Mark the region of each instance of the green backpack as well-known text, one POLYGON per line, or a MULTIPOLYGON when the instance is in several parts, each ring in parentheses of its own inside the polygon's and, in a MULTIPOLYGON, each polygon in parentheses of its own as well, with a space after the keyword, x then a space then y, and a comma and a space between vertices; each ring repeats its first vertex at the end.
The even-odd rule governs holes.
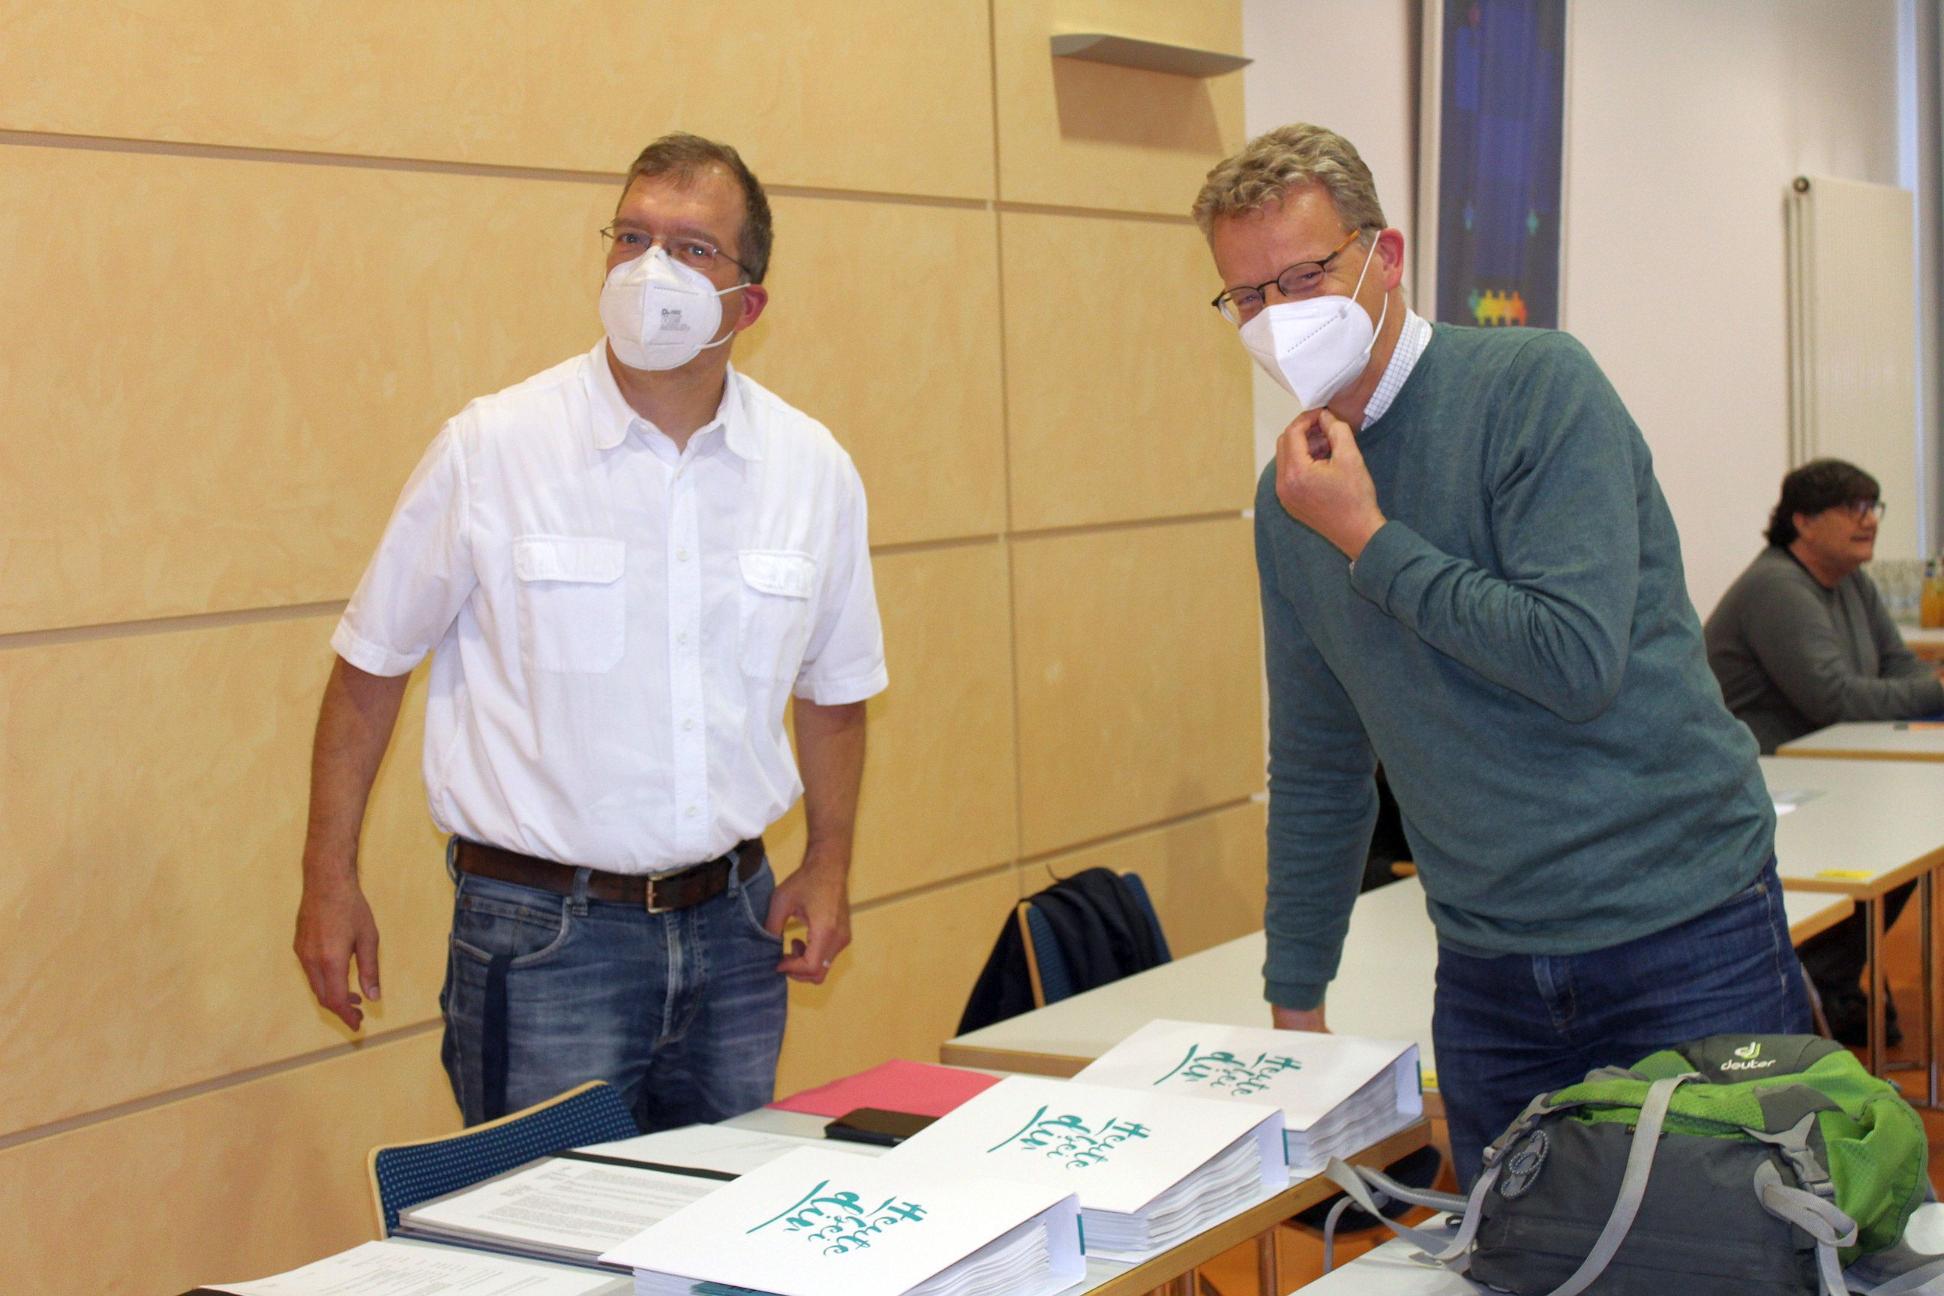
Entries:
MULTIPOLYGON (((1461 1213, 1455 1236, 1398 1228, 1438 1261, 1489 1287, 1528 1296, 1630 1296, 1706 1290, 1712 1296, 1766 1296, 1779 1292, 1848 1294, 1842 1268, 1865 1255, 1897 1248, 1912 1212, 1929 1197, 1926 1133, 1916 1113, 1889 1083, 1869 1074, 1846 1048, 1815 1036, 1714 1036, 1650 1055, 1628 1069, 1604 1068, 1565 1088, 1539 1096, 1483 1154, 1481 1173, 1468 1198, 1403 1189, 1381 1176, 1333 1161, 1327 1174, 1374 1214, 1371 1192, 1461 1213)), ((1944 1278, 1910 1272, 1879 1291, 1944 1291, 1944 1278)))

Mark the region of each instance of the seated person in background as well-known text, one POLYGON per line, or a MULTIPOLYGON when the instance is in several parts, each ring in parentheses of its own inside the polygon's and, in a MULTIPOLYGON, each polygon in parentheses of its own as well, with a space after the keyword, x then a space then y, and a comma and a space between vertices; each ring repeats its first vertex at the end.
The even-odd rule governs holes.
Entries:
POLYGON ((1909 652, 1863 565, 1871 559, 1882 505, 1877 481, 1862 469, 1838 460, 1824 458, 1788 473, 1767 531, 1768 544, 1723 597, 1704 627, 1708 657, 1730 711, 1750 727, 1766 756, 1782 744, 1838 721, 1903 719, 1944 710, 1944 674, 1909 652))
MULTIPOLYGON (((1863 565, 1871 559, 1882 505, 1878 481, 1849 463, 1823 458, 1787 473, 1767 531, 1768 546, 1730 588, 1705 624, 1708 657, 1730 711, 1750 727, 1766 756, 1782 744, 1838 721, 1899 719, 1944 710, 1944 675, 1909 652, 1863 565)), ((1865 1002, 1857 984, 1866 958, 1866 935, 1860 913, 1801 947, 1802 959, 1818 989, 1834 1035, 1845 1043, 1863 1042, 1865 1002)), ((1885 921, 1894 921, 1910 891, 1907 886, 1889 895, 1885 921)), ((1892 1011, 1886 1034, 1893 1044, 1900 1039, 1892 1011)))

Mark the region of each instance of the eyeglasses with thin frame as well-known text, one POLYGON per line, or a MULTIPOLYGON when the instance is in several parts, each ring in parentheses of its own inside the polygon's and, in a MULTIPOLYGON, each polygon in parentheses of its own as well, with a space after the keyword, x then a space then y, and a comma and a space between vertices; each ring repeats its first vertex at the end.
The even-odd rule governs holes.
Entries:
POLYGON ((1856 499, 1834 506, 1843 510, 1859 523, 1869 518, 1881 520, 1887 510, 1887 504, 1879 499, 1856 499))
POLYGON ((1313 291, 1319 286, 1328 267, 1361 234, 1362 230, 1352 230, 1342 242, 1322 259, 1299 262, 1287 267, 1271 280, 1252 286, 1242 286, 1226 289, 1215 297, 1211 303, 1225 319, 1238 324, 1258 313, 1265 306, 1266 298, 1263 290, 1274 284, 1285 299, 1295 299, 1313 291))
POLYGON ((615 223, 598 231, 612 249, 619 250, 625 259, 631 259, 644 253, 657 242, 661 242, 672 260, 708 274, 726 262, 753 279, 748 267, 709 241, 693 235, 656 235, 644 229, 615 223))

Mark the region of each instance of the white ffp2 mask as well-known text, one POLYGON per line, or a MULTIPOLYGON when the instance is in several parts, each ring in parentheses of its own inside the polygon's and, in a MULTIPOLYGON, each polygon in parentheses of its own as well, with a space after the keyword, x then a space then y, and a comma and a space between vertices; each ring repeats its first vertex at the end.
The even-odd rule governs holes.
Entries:
POLYGON ((1325 295, 1268 305, 1240 327, 1240 338, 1258 365, 1296 398, 1304 411, 1322 407, 1359 374, 1366 365, 1388 311, 1388 292, 1376 325, 1355 298, 1375 257, 1375 243, 1369 248, 1355 288, 1349 296, 1325 295))
POLYGON ((743 285, 719 290, 696 269, 676 264, 660 246, 614 267, 605 278, 599 305, 600 316, 617 360, 632 369, 667 370, 683 366, 707 348, 724 344, 732 334, 712 343, 710 339, 721 325, 721 296, 743 285))

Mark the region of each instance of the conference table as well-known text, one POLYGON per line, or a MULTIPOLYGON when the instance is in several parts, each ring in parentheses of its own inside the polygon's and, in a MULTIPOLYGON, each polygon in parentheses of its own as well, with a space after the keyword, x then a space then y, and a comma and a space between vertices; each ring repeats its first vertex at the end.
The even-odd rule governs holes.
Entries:
POLYGON ((1944 720, 1913 720, 1908 721, 1846 722, 1832 725, 1780 746, 1775 755, 1786 758, 1841 759, 1886 762, 1896 761, 1944 763, 1944 720))
MULTIPOLYGON (((1759 761, 1772 798, 1779 802, 1775 844, 1791 938, 1798 946, 1861 908, 1868 914, 1871 967, 1882 940, 1882 896, 1910 880, 1920 880, 1927 1104, 1936 1107, 1939 1066, 1932 1022, 1934 962, 1929 907, 1930 878, 1944 859, 1944 769, 1925 764, 1770 758, 1759 761)), ((952 1039, 940 1047, 941 1062, 1054 1075, 1071 1075, 1150 1019, 1167 1018, 1241 1025, 1265 1025, 1268 1015, 1261 997, 1264 936, 1258 932, 952 1039)), ((1329 1023, 1335 1032, 1416 1042, 1423 1071, 1428 1113, 1439 1114, 1431 1027, 1436 941, 1419 881, 1411 876, 1361 895, 1353 912, 1338 974, 1328 991, 1329 1023)), ((1868 1060, 1873 1073, 1883 1070, 1881 993, 1872 1002, 1868 1060)))
POLYGON ((1936 663, 1944 663, 1944 628, 1935 627, 1923 628, 1900 626, 1900 632, 1906 647, 1920 659, 1936 663))
MULTIPOLYGON (((1159 1018, 1254 1026, 1268 1025, 1268 1011, 1261 997, 1265 939, 1259 931, 946 1041, 939 1059, 948 1064, 1062 1076, 1072 1075, 1151 1019, 1159 1018)), ((1416 1043, 1429 1115, 1443 1114, 1436 1095, 1436 1069, 1431 1036, 1436 940, 1418 878, 1408 877, 1360 895, 1353 911, 1338 973, 1329 990, 1328 1019, 1333 1032, 1416 1043)), ((1843 894, 1788 893, 1783 900, 1796 944, 1830 927, 1852 913, 1855 902, 1843 894)))
MULTIPOLYGON (((1759 762, 1778 811, 1777 838, 1778 867, 1786 890, 1847 896, 1864 910, 1868 969, 1865 990, 1870 1004, 1866 1062, 1873 1073, 1882 1073, 1883 993, 1880 953, 1884 936, 1883 901, 1888 892, 1917 880, 1926 1107, 1939 1106, 1939 1049, 1935 1024, 1934 875, 1944 860, 1944 763, 1944 732, 1924 733, 1937 740, 1938 760, 1889 757, 1859 758, 1856 750, 1836 750, 1821 759, 1785 748, 1759 762)), ((1823 731, 1866 730, 1880 737, 1888 726, 1839 725, 1823 731)), ((1840 736, 1838 743, 1855 744, 1859 739, 1840 736)))

